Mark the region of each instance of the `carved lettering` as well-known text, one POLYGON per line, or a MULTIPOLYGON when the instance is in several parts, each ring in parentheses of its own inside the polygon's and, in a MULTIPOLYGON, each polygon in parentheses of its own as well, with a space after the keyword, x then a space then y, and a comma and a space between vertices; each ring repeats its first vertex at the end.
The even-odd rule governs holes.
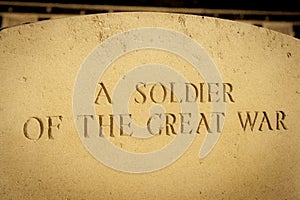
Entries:
POLYGON ((96 104, 100 104, 99 100, 102 95, 101 96, 102 91, 103 91, 106 98, 109 104, 112 104, 112 102, 107 90, 104 84, 102 83, 103 82, 99 83, 100 87, 99 91, 94 103, 96 104))
POLYGON ((23 128, 23 133, 26 138, 30 140, 36 141, 40 139, 43 134, 44 130, 44 128, 43 123, 41 119, 37 117, 31 117, 24 123, 23 128), (31 123, 31 128, 32 129, 28 130, 28 125, 29 127, 31 123))
POLYGON ((257 111, 253 112, 255 113, 254 118, 255 119, 251 118, 250 111, 246 111, 247 116, 246 117, 245 122, 243 122, 244 120, 242 118, 242 112, 238 112, 239 119, 242 127, 244 131, 246 130, 247 126, 248 122, 249 123, 250 129, 252 132, 257 118, 258 113, 257 111))
POLYGON ((163 129, 162 124, 162 114, 159 114, 155 113, 154 115, 150 116, 147 122, 147 128, 148 132, 152 135, 158 134, 161 135, 162 127, 163 129), (154 127, 158 127, 158 130, 157 131, 153 131, 153 123, 154 123, 154 125, 157 120, 159 124, 159 126, 154 126, 154 127), (158 133, 156 132, 159 131, 158 133))
POLYGON ((185 94, 186 100, 185 98, 186 102, 196 102, 196 101, 198 97, 198 90, 196 86, 192 83, 185 83, 186 89, 185 88, 186 92, 186 96, 185 94), (193 90, 193 92, 190 91, 191 87, 193 90))
POLYGON ((190 124, 191 117, 191 113, 179 113, 181 117, 180 116, 181 121, 180 126, 180 133, 184 134, 189 133, 187 134, 191 134, 193 130, 191 129, 190 124), (188 129, 186 132, 185 128, 188 127, 188 129))
POLYGON ((204 113, 200 113, 200 119, 198 125, 197 131, 196 131, 199 135, 200 133, 200 129, 203 122, 205 127, 205 128, 208 133, 211 133, 211 131, 208 124, 206 117, 204 113))
POLYGON ((240 112, 238 112, 238 116, 240 121, 240 125, 245 132, 248 126, 249 128, 252 133, 255 129, 259 131, 266 131, 266 130, 270 131, 274 131, 274 127, 276 127, 276 130, 287 130, 287 128, 284 122, 286 115, 283 111, 275 111, 275 117, 271 118, 270 119, 271 114, 266 112, 267 111, 256 111, 252 112, 250 111, 246 111, 246 113, 240 112))
MULTIPOLYGON (((233 92, 233 88, 232 84, 228 83, 201 83, 197 84, 188 82, 180 84, 175 82, 163 83, 165 84, 159 82, 152 85, 154 83, 138 82, 135 87, 138 94, 133 100, 138 104, 143 104, 147 101, 154 103, 160 104, 169 102, 170 103, 176 103, 180 102, 192 103, 197 102, 204 103, 219 102, 230 103, 228 102, 235 103, 232 92, 233 92), (182 96, 175 96, 175 91, 180 89, 182 96)), ((109 100, 110 100, 106 89, 102 83, 103 90, 109 100)), ((98 99, 102 90, 101 88, 95 102, 98 102, 98 99)))
POLYGON ((131 130, 130 132, 131 124, 131 114, 122 114, 118 115, 120 116, 120 136, 126 135, 124 133, 125 126, 128 127, 127 133, 128 132, 130 136, 134 133, 131 130), (125 123, 126 118, 127 120, 125 123))
POLYGON ((208 102, 219 102, 220 98, 219 93, 219 83, 208 83, 208 102))
POLYGON ((276 129, 279 130, 280 130, 280 124, 284 130, 287 130, 287 128, 283 121, 284 121, 285 117, 286 119, 286 114, 282 111, 276 111, 276 129))
POLYGON ((235 102, 233 98, 231 92, 232 94, 233 88, 232 84, 228 83, 223 83, 223 102, 229 102, 227 101, 226 100, 226 95, 227 95, 230 101, 230 102, 234 103, 235 102), (229 91, 227 91, 226 86, 230 87, 229 88, 229 91))
POLYGON ((136 98, 134 99, 136 103, 141 104, 145 103, 146 99, 146 95, 144 93, 140 88, 141 86, 145 88, 146 88, 146 84, 142 82, 140 82, 136 84, 136 91, 141 95, 142 99, 143 100, 139 100, 136 98))
POLYGON ((152 101, 152 102, 157 103, 161 103, 165 102, 166 99, 167 91, 165 87, 162 83, 157 83, 153 85, 150 91, 150 97, 152 101), (154 98, 158 96, 157 93, 154 92, 157 87, 158 85, 160 89, 161 87, 162 95, 162 96, 160 100, 156 100, 158 99, 154 98))
POLYGON ((53 132, 53 128, 57 129, 58 131, 60 128, 62 120, 62 116, 49 116, 47 117, 48 119, 48 139, 54 139, 53 134, 52 136, 53 132))
MULTIPOLYGON (((174 95, 175 91, 174 88, 175 82, 170 82, 170 88, 171 92, 170 97, 170 103, 177 103, 179 102, 175 99, 174 95)), ((182 101, 181 99, 180 102, 182 101)))
POLYGON ((225 114, 226 113, 220 112, 213 112, 212 115, 216 117, 216 132, 219 133, 221 132, 222 127, 220 126, 221 122, 222 119, 224 122, 225 114))
POLYGON ((84 137, 86 138, 90 137, 88 135, 88 119, 90 119, 94 120, 94 116, 92 115, 78 115, 77 117, 77 121, 79 118, 83 118, 84 132, 84 137))
POLYGON ((263 124, 266 124, 267 125, 269 130, 273 130, 271 125, 270 122, 270 121, 266 112, 265 111, 261 112, 263 113, 263 117, 262 118, 261 123, 258 130, 261 131, 262 131, 263 124))
POLYGON ((99 123, 99 136, 103 136, 103 130, 102 130, 104 126, 106 126, 110 128, 110 137, 114 137, 113 128, 114 115, 110 114, 109 117, 109 124, 103 124, 103 119, 104 115, 98 115, 99 123))
POLYGON ((166 113, 165 115, 166 119, 165 117, 166 122, 165 126, 166 130, 166 135, 170 135, 169 131, 170 129, 172 134, 178 134, 175 131, 174 125, 176 121, 176 117, 175 114, 171 113, 166 113), (170 116, 172 119, 172 121, 170 121, 170 116))

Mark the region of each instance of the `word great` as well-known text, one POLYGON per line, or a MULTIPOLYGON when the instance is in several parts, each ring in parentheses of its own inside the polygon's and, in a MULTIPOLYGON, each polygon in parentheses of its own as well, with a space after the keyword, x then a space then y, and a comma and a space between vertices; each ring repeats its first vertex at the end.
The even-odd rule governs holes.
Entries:
MULTIPOLYGON (((199 119, 195 125, 196 126, 192 126, 192 121, 195 116, 190 113, 156 113, 150 116, 147 121, 146 127, 149 134, 154 135, 160 135, 164 134, 170 136, 171 134, 175 135, 180 134, 189 134, 196 133, 200 134, 200 128, 209 133, 221 133, 221 121, 224 121, 225 113, 219 112, 213 112, 211 113, 199 113, 198 118, 199 119), (214 120, 214 124, 209 124, 208 118, 210 117, 214 120), (176 123, 178 124, 179 128, 176 128, 176 123), (162 132, 164 129, 164 133, 162 132)), ((116 115, 110 114, 108 115, 81 115, 77 116, 77 120, 82 120, 83 125, 84 129, 84 137, 89 137, 89 130, 88 128, 90 120, 98 120, 99 128, 98 135, 101 136, 103 135, 103 130, 108 130, 110 137, 115 137, 114 128, 114 121, 118 119, 119 127, 119 136, 134 136, 134 131, 135 131, 132 127, 132 114, 118 114, 116 115)))

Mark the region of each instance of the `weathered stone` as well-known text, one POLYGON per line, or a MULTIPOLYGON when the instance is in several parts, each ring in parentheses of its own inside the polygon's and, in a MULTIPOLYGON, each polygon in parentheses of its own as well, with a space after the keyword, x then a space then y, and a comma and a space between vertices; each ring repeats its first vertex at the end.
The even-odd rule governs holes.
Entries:
MULTIPOLYGON (((1 199, 144 199, 296 199, 300 196, 300 150, 299 146, 300 82, 300 43, 298 39, 266 29, 231 21, 207 17, 161 13, 116 13, 110 14, 91 15, 46 21, 5 29, 0 32, 0 58, 1 62, 0 139, 0 195, 1 199), (212 61, 222 79, 220 83, 207 83, 191 62, 184 57, 163 49, 147 48, 126 52, 130 47, 124 46, 125 54, 112 61, 95 86, 94 99, 95 113, 83 113, 75 119, 73 115, 73 103, 74 86, 82 65, 89 66, 90 54, 96 47, 117 34, 145 27, 179 33, 200 45, 212 61), (193 142, 182 156, 174 162, 159 169, 144 173, 141 167, 138 175, 125 167, 135 163, 120 162, 120 168, 107 166, 88 151, 84 143, 89 138, 102 140, 106 137, 114 145, 125 151, 137 153, 146 153, 161 149, 176 138, 195 134, 193 142), (133 91, 128 106, 130 115, 123 113, 113 113, 114 100, 123 100, 114 98, 113 90, 120 81, 126 81, 135 67, 151 63, 158 64, 153 67, 153 72, 149 71, 149 75, 160 77, 168 82, 168 87, 158 83, 148 84, 147 80, 141 80, 133 91), (191 127, 193 115, 181 112, 179 101, 190 103, 198 103, 199 109, 195 127, 191 127), (199 150, 205 142, 206 136, 212 134, 219 136, 212 151, 199 157, 199 150), (148 125, 149 136, 155 135, 147 139, 135 138, 135 133, 131 132, 133 122, 143 126, 148 125), (178 86, 178 80, 168 80, 168 69, 163 69, 163 65, 175 70, 188 81, 178 86), (226 107, 226 112, 213 112, 212 107, 213 103, 223 103, 226 107), (101 124, 103 131, 90 132, 89 124, 94 121, 101 124), (185 91, 180 99, 170 92, 181 86, 185 91), (87 128, 82 132, 76 130, 76 122, 87 128), (152 126, 163 121, 161 130, 152 126), (154 113, 149 112, 151 105, 156 105, 154 113), (121 123, 121 130, 115 125, 121 123), (210 123, 215 120, 215 127, 210 123), (155 67, 162 68, 159 72, 155 67)), ((195 52, 193 58, 203 61, 206 57, 195 52)), ((126 105, 126 92, 120 94, 126 105)), ((145 163, 143 167, 151 169, 152 163, 145 163)), ((118 160, 112 153, 107 159, 118 160)), ((113 52, 106 51, 107 55, 103 60, 110 56, 113 52)), ((144 43, 136 39, 135 43, 144 43)), ((82 98, 86 95, 83 89, 82 98)))

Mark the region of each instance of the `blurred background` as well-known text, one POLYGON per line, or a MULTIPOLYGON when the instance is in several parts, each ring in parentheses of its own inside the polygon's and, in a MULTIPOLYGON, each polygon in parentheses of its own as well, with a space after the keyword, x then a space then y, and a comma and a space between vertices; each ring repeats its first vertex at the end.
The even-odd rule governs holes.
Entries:
POLYGON ((255 0, 251 1, 238 1, 228 0, 224 1, 210 0, 151 0, 122 1, 120 0, 88 0, 60 1, 56 0, 50 1, 27 1, 23 0, 15 1, 0 1, 0 27, 4 28, 21 24, 56 18, 60 18, 77 15, 101 13, 138 11, 151 12, 165 12, 191 14, 204 16, 208 16, 239 21, 270 29, 299 38, 300 38, 300 8, 298 0, 272 1, 255 0))

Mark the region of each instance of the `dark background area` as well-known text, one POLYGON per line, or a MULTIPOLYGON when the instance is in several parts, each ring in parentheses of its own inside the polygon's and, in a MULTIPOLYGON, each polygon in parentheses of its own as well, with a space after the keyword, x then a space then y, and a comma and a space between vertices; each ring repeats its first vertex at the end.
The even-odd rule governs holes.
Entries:
MULTIPOLYGON (((111 0, 85 0, 61 1, 57 0, 47 1, 41 0, 43 1, 34 1, 36 2, 55 3, 91 4, 121 5, 138 6, 144 6, 175 7, 198 8, 225 9, 232 9, 255 10, 261 10, 284 11, 300 11, 299 0, 287 0, 281 1, 283 0, 277 1, 279 0, 267 1, 262 0, 260 1, 256 0, 252 1, 243 1, 239 0, 235 1, 231 0, 187 0, 139 0, 133 1, 111 0)), ((33 0, 15 0, 21 2, 34 2, 33 0)))
POLYGON ((48 1, 44 0, 26 0, 0 1, 0 28, 7 27, 17 24, 45 20, 53 18, 57 15, 76 15, 100 13, 134 11, 147 11, 156 12, 156 11, 181 13, 215 17, 232 20, 240 20, 257 26, 269 28, 295 37, 300 39, 300 6, 298 6, 300 0, 286 0, 282 1, 274 0, 255 0, 251 1, 231 0, 139 0, 133 1, 111 0, 69 0, 65 1, 57 0, 48 1), (26 19, 31 14, 35 19, 30 18, 26 19), (17 19, 14 14, 19 14, 17 19), (189 8, 198 8, 196 9, 187 9, 189 8), (104 5, 111 5, 109 6, 102 6, 104 5), (159 7, 163 7, 161 10, 159 7))

